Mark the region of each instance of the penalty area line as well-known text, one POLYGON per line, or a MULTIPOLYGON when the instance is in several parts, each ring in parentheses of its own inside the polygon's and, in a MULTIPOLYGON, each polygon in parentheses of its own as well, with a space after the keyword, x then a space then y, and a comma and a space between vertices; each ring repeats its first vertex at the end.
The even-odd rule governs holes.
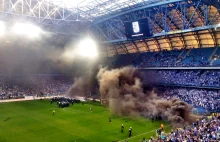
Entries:
MULTIPOLYGON (((125 140, 129 140, 142 135, 155 131, 155 133, 157 129, 153 129, 155 130, 148 131, 137 135, 132 137, 121 140, 118 142, 124 142, 125 140)), ((163 128, 168 127, 172 125, 168 125, 163 128)))

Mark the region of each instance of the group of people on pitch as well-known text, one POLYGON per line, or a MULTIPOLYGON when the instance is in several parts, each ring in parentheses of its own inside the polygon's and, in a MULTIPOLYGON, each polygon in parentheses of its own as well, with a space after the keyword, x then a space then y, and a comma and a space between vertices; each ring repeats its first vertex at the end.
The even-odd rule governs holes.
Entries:
MULTIPOLYGON (((131 137, 132 133, 132 127, 130 127, 128 131, 128 136, 131 137)), ((125 132, 124 131, 124 125, 122 123, 121 128, 121 133, 125 132)), ((112 120, 110 116, 109 118, 109 122, 113 121, 112 120)))
MULTIPOLYGON (((130 127, 128 131, 128 137, 131 137, 132 133, 132 127, 130 127)), ((122 123, 121 129, 121 133, 125 132, 124 131, 124 125, 122 123)))

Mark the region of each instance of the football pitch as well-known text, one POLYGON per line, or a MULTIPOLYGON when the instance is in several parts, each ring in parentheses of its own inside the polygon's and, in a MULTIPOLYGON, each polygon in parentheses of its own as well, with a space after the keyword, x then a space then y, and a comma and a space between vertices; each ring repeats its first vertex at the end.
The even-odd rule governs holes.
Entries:
POLYGON ((163 123, 165 127, 165 131, 169 131, 171 129, 168 123, 160 121, 156 121, 152 122, 150 120, 140 117, 135 118, 121 117, 112 116, 108 109, 102 106, 98 103, 89 102, 82 105, 81 103, 77 104, 70 105, 70 107, 62 109, 57 107, 56 103, 50 104, 50 100, 35 100, 33 101, 12 102, 4 103, 0 103, 0 142, 107 142, 120 141, 124 142, 125 138, 130 142, 140 142, 144 138, 148 139, 152 136, 156 134, 156 129, 159 128, 161 123, 163 123), (132 127, 132 137, 128 139, 128 131, 129 127, 132 127), (121 133, 121 127, 122 123, 124 126, 124 131, 125 132, 121 133), (53 110, 55 110, 55 115, 51 115, 53 110), (109 122, 109 117, 111 117, 113 121, 109 122), (92 106, 93 111, 91 112, 89 111, 92 106))

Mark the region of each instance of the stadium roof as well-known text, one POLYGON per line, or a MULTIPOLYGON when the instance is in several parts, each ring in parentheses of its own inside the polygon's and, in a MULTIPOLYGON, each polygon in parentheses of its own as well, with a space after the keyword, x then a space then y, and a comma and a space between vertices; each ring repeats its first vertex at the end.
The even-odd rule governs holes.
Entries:
POLYGON ((161 1, 163 0, 71 0, 73 1, 67 0, 59 0, 61 1, 53 0, 47 0, 50 2, 60 6, 64 6, 66 8, 71 10, 73 9, 77 9, 77 11, 81 17, 85 17, 88 19, 94 20, 96 18, 101 16, 110 14, 127 10, 131 8, 137 7, 143 5, 145 5, 151 3, 156 3, 161 1))
POLYGON ((96 40, 101 42, 103 47, 102 49, 104 54, 108 56, 119 54, 136 53, 151 51, 157 51, 165 49, 171 50, 175 48, 210 47, 215 47, 220 45, 220 5, 218 0, 6 0, 2 0, 0 3, 0 16, 1 20, 18 21, 30 21, 35 23, 44 25, 46 29, 65 34, 65 35, 76 34, 84 34, 89 31, 89 32, 96 40), (153 36, 147 38, 136 40, 127 40, 125 32, 125 27, 124 23, 141 19, 148 19, 153 36))
POLYGON ((187 48, 197 48, 216 47, 220 45, 220 11, 217 0, 164 0, 146 5, 134 7, 127 10, 103 16, 93 23, 93 33, 101 42, 106 41, 101 45, 105 47, 102 48, 104 55, 110 56, 120 54, 136 53, 147 52, 160 51, 165 49, 167 50, 187 48), (127 39, 125 32, 125 27, 124 22, 130 22, 135 21, 142 19, 147 19, 153 35, 149 37, 140 39, 127 39))
POLYGON ((39 23, 44 24, 59 24, 63 22, 68 22, 68 24, 74 24, 75 21, 100 21, 101 18, 112 15, 116 15, 122 12, 128 11, 132 9, 151 4, 174 1, 183 1, 181 0, 6 0, 8 1, 2 0, 0 3, 0 16, 1 20, 12 19, 16 17, 16 19, 29 20, 39 23))

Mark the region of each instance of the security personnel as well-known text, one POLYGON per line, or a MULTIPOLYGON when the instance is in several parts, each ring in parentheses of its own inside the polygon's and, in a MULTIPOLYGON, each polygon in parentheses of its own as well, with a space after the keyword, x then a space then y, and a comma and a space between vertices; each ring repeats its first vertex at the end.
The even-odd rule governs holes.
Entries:
POLYGON ((123 133, 124 127, 122 123, 121 129, 121 133, 123 133))
POLYGON ((129 137, 131 137, 132 130, 133 129, 129 128, 129 137))

